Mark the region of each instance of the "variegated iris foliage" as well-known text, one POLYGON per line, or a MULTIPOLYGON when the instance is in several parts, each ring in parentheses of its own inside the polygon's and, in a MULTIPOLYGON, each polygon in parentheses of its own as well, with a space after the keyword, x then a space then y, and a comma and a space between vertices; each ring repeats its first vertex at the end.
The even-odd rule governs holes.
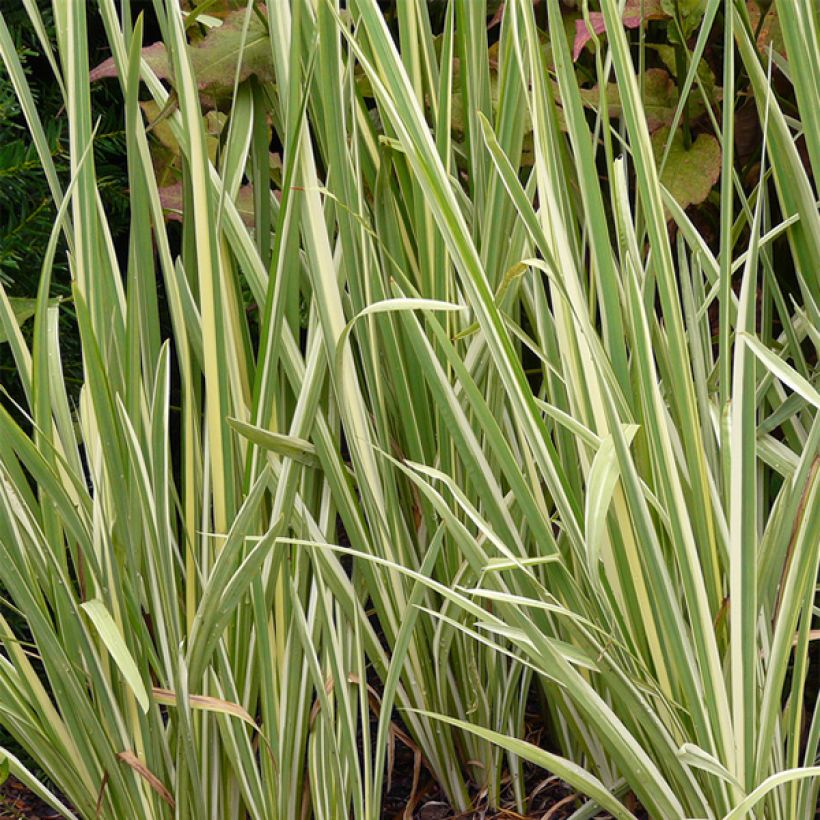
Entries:
POLYGON ((632 817, 630 792, 653 818, 809 818, 817 801, 820 712, 809 685, 820 537, 820 394, 818 390, 820 228, 814 179, 820 179, 820 56, 817 9, 812 0, 777 3, 786 53, 758 51, 744 2, 709 0, 685 55, 685 89, 702 92, 697 65, 716 26, 724 39, 722 105, 709 100, 711 130, 722 147, 719 238, 710 244, 661 183, 662 159, 653 152, 643 100, 641 32, 624 30, 617 0, 601 0, 606 32, 592 38, 599 85, 617 84, 619 119, 580 94, 558 2, 507 1, 491 60, 484 0, 450 0, 434 34, 427 2, 402 0, 389 27, 377 0, 275 0, 234 4, 235 54, 199 54, 193 33, 228 25, 228 19, 153 0, 165 50, 145 52, 137 2, 53 0, 58 42, 52 51, 34 1, 24 0, 65 99, 71 148, 70 179, 55 174, 38 111, 0 16, 0 45, 59 210, 43 271, 33 331, 25 336, 1 287, 0 324, 14 355, 23 403, 0 408, 0 578, 8 596, 0 626, 0 721, 36 761, 52 788, 10 756, 11 770, 70 818, 379 818, 400 717, 421 758, 456 810, 508 801, 527 811, 526 760, 565 780, 578 795, 576 817, 632 817), (129 247, 115 250, 95 182, 87 32, 91 14, 103 22, 123 100, 131 205, 129 247), (79 391, 62 378, 58 310, 48 293, 57 252, 68 254, 84 369, 79 391), (179 148, 181 228, 169 228, 151 147, 160 128, 179 148), (764 130, 754 180, 736 168, 734 130, 739 94, 753 99, 764 130), (218 145, 203 116, 202 71, 227 70, 218 145), (527 703, 543 702, 541 744, 527 743, 527 703), (776 73, 797 105, 783 105, 770 79, 776 73), (22 614, 27 629, 11 628, 8 605, 22 614), (149 134, 140 101, 157 113, 149 134))

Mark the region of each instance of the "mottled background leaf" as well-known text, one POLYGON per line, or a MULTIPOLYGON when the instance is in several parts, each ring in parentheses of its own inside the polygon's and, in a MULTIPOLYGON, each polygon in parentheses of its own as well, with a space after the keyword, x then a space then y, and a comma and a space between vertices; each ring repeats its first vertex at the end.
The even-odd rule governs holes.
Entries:
MULTIPOLYGON (((699 134, 689 148, 685 147, 683 131, 677 131, 673 137, 667 160, 660 178, 661 182, 684 209, 693 204, 699 204, 705 200, 720 175, 721 155, 720 146, 716 138, 708 134, 699 134)), ((660 161, 669 135, 669 127, 662 127, 651 138, 656 161, 660 161)))

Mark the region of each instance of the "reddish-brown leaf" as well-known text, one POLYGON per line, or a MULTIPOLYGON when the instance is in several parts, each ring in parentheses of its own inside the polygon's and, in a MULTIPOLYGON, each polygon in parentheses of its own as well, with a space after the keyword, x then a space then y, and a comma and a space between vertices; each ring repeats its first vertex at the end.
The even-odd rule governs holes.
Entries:
POLYGON ((162 783, 156 775, 152 773, 142 761, 130 750, 118 752, 117 757, 141 776, 159 796, 164 801, 173 809, 175 808, 175 802, 170 792, 162 783))
MULTIPOLYGON (((213 104, 231 90, 236 76, 238 63, 241 56, 238 76, 240 83, 253 75, 264 81, 274 81, 274 75, 268 29, 265 19, 254 13, 249 19, 247 32, 243 42, 243 28, 245 24, 246 13, 244 9, 229 12, 220 26, 211 29, 204 37, 189 45, 189 54, 198 85, 206 103, 213 104)), ((166 50, 162 43, 156 43, 142 49, 142 56, 159 78, 173 82, 166 50)), ((118 75, 114 61, 110 58, 90 72, 92 81, 118 75)))
MULTIPOLYGON (((622 20, 624 27, 630 29, 638 28, 642 22, 652 19, 662 19, 666 16, 661 8, 660 0, 629 0, 624 9, 622 20)), ((577 60, 586 44, 592 37, 585 20, 581 18, 575 21, 576 33, 573 48, 573 60, 577 60)), ((599 12, 590 12, 589 21, 595 35, 602 35, 606 29, 603 14, 599 12)))
MULTIPOLYGON (((170 221, 182 221, 183 215, 183 192, 181 183, 176 183, 159 189, 160 202, 165 212, 166 218, 170 221)), ((251 185, 244 185, 239 190, 235 203, 243 222, 250 227, 254 226, 254 212, 253 189, 251 185)))

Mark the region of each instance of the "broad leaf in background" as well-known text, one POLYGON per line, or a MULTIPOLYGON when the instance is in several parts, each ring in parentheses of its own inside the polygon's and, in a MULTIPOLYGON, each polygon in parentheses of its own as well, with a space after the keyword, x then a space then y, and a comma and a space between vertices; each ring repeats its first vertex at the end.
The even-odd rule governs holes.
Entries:
MULTIPOLYGON (((662 9, 662 0, 628 0, 623 13, 622 21, 625 28, 630 29, 638 28, 641 24, 649 20, 663 19, 669 15, 662 9)), ((586 44, 591 40, 591 35, 585 19, 581 17, 575 21, 575 37, 573 45, 573 60, 577 60, 586 44)), ((606 28, 603 14, 599 12, 589 12, 589 24, 596 36, 605 34, 606 28)))
MULTIPOLYGON (((141 52, 141 58, 160 79, 171 80, 171 74, 167 56, 167 51, 163 43, 159 42, 143 48, 141 52)), ((92 82, 103 79, 117 77, 117 71, 116 64, 113 58, 109 58, 91 71, 89 77, 92 82)))
POLYGON ((770 46, 781 55, 786 56, 786 49, 777 8, 777 0, 772 0, 771 5, 767 2, 759 3, 755 0, 747 0, 747 7, 752 31, 758 33, 757 40, 757 47, 765 57, 770 46), (761 23, 761 16, 765 14, 764 18, 761 23))
MULTIPOLYGON (((182 183, 178 182, 158 189, 159 199, 169 221, 182 221, 183 211, 184 193, 182 183)), ((240 216, 245 224, 252 228, 254 222, 254 200, 253 189, 251 185, 243 185, 239 189, 234 203, 240 216)))
MULTIPOLYGON (((683 132, 677 131, 673 138, 669 153, 660 180, 683 209, 704 201, 719 177, 721 165, 721 154, 719 142, 710 134, 699 134, 689 148, 685 148, 683 132)), ((653 133, 652 144, 656 161, 660 162, 669 134, 668 126, 653 133)))
MULTIPOLYGON (((664 126, 668 126, 673 120, 679 97, 677 84, 672 76, 663 68, 651 68, 644 73, 643 86, 643 109, 649 131, 653 132, 664 126)), ((609 82, 606 88, 606 99, 610 117, 621 118, 623 114, 621 95, 617 83, 609 82)), ((597 86, 591 89, 582 89, 580 93, 585 102, 597 109, 599 102, 599 90, 597 86)))
MULTIPOLYGON (((722 99, 722 89, 718 86, 714 72, 705 60, 701 60, 697 69, 697 76, 710 102, 715 103, 722 99)), ((659 56, 668 70, 675 78, 679 85, 684 79, 676 77, 677 71, 675 48, 667 45, 652 45, 651 47, 659 56)), ((690 116, 696 116, 703 112, 704 108, 701 96, 693 87, 690 97, 690 116)))
MULTIPOLYGON (((238 9, 227 14, 221 24, 210 29, 206 35, 189 45, 188 51, 203 101, 214 106, 229 101, 237 71, 237 64, 241 54, 242 61, 239 70, 239 82, 246 80, 251 76, 255 76, 261 81, 272 82, 274 78, 270 39, 266 20, 262 12, 265 7, 259 6, 251 14, 244 43, 242 38, 247 12, 238 9)), ((142 57, 161 80, 167 80, 174 84, 166 48, 163 43, 156 43, 142 49, 142 57)), ((93 81, 117 76, 117 70, 113 58, 107 60, 92 71, 89 78, 93 81)))
MULTIPOLYGON (((682 27, 684 38, 688 39, 699 25, 707 6, 707 0, 661 0, 661 8, 669 17, 678 18, 682 27)), ((669 37, 674 43, 677 39, 676 33, 672 25, 669 32, 669 37)))

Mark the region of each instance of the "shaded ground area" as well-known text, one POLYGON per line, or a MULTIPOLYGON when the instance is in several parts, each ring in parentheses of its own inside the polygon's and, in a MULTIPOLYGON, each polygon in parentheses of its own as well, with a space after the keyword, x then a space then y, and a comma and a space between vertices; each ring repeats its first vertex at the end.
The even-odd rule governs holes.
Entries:
POLYGON ((16 820, 44 820, 48 818, 54 819, 61 817, 53 809, 37 797, 22 783, 11 775, 0 788, 0 818, 12 818, 16 820))
MULTIPOLYGON (((396 743, 394 767, 390 789, 386 791, 383 804, 382 817, 386 820, 566 820, 585 802, 565 783, 534 766, 523 765, 526 792, 529 796, 529 813, 525 815, 517 813, 511 787, 506 798, 510 807, 499 810, 488 810, 485 795, 479 791, 476 796, 474 809, 466 813, 454 813, 437 785, 423 767, 418 776, 418 784, 414 791, 414 778, 415 756, 412 750, 400 743, 396 743)), ((628 802, 629 808, 640 818, 647 817, 634 802, 628 802)), ((611 817, 605 813, 600 813, 598 820, 611 817)))
MULTIPOLYGON (((532 801, 531 813, 524 817, 511 809, 498 812, 491 812, 480 806, 466 814, 454 814, 434 782, 422 772, 418 786, 413 795, 413 753, 396 749, 396 769, 392 781, 392 788, 385 798, 382 815, 387 820, 493 820, 556 820, 566 820, 579 805, 577 796, 563 783, 552 778, 544 779, 543 771, 533 770, 527 784, 532 787, 531 794, 538 790, 532 801)), ((9 777, 0 788, 0 820, 56 820, 60 815, 29 791, 27 787, 14 777, 9 777)))

